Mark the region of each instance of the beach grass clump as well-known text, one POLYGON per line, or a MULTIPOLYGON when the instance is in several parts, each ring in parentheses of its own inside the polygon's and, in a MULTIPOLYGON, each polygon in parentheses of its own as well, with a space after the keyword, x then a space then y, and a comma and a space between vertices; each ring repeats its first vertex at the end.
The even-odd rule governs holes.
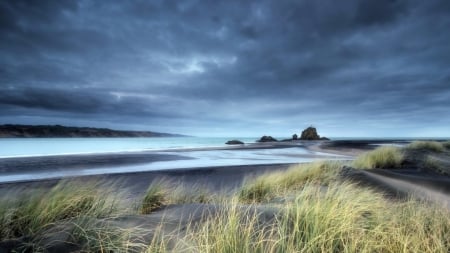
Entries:
POLYGON ((262 202, 270 200, 275 194, 275 185, 269 181, 263 176, 255 179, 251 182, 245 183, 239 191, 239 199, 244 202, 262 202))
POLYGON ((145 248, 141 244, 130 241, 131 235, 135 232, 131 229, 123 229, 116 226, 110 225, 108 223, 87 217, 83 217, 78 219, 70 224, 71 228, 70 233, 70 241, 68 242, 79 247, 79 252, 127 252, 128 249, 137 248, 145 248))
POLYGON ((450 168, 444 164, 437 158, 431 155, 427 155, 424 162, 424 166, 428 169, 429 169, 433 170, 441 174, 448 175, 450 175, 450 168))
POLYGON ((399 167, 404 160, 404 154, 400 149, 395 147, 384 146, 376 149, 363 154, 359 156, 352 162, 352 166, 356 168, 365 169, 371 169, 380 168, 382 169, 399 167))
POLYGON ((107 217, 117 212, 116 207, 117 203, 116 199, 111 196, 108 188, 101 186, 99 182, 82 183, 77 181, 62 181, 48 191, 40 190, 19 194, 14 198, 3 198, 0 202, 0 241, 20 238, 20 245, 24 249, 30 249, 34 251, 43 247, 40 243, 44 235, 48 237, 51 232, 56 227, 69 227, 76 221, 84 217, 97 218, 107 217))
POLYGON ((308 182, 313 182, 325 185, 334 180, 339 172, 342 166, 341 162, 326 161, 328 162, 320 162, 296 165, 290 168, 286 171, 273 172, 262 175, 254 179, 249 180, 243 185, 239 191, 239 200, 246 202, 262 202, 267 201, 276 196, 284 195, 285 193, 299 188, 308 182))
POLYGON ((26 193, 15 199, 6 199, 2 200, 1 209, 0 213, 2 216, 0 220, 3 223, 0 225, 2 238, 10 238, 33 234, 58 221, 66 220, 84 216, 88 216, 97 218, 109 215, 115 211, 115 201, 105 196, 105 189, 100 189, 96 183, 86 183, 82 184, 78 182, 63 181, 48 191, 39 190, 32 193, 26 193))
POLYGON ((212 193, 208 188, 200 185, 193 185, 177 184, 177 186, 173 188, 168 196, 168 202, 172 204, 200 203, 210 203, 219 198, 217 194, 212 193))
POLYGON ((165 179, 163 179, 151 183, 147 190, 143 200, 139 209, 140 214, 148 214, 153 212, 167 205, 172 204, 201 203, 209 203, 216 199, 216 195, 211 193, 207 188, 199 185, 187 185, 179 183, 176 184, 165 179))
POLYGON ((450 141, 446 141, 441 144, 445 147, 443 148, 450 149, 450 141))
POLYGON ((381 195, 373 191, 355 187, 354 185, 346 183, 342 184, 333 183, 325 189, 312 185, 308 185, 300 192, 292 203, 288 203, 285 208, 285 213, 280 220, 279 232, 280 236, 279 241, 279 246, 281 252, 340 252, 352 251, 357 252, 359 247, 358 243, 362 243, 364 239, 360 233, 366 229, 369 230, 375 227, 374 220, 378 218, 374 210, 380 210, 385 203, 381 195))
POLYGON ((434 141, 414 141, 407 146, 407 148, 415 150, 425 150, 435 152, 443 152, 445 149, 444 144, 440 142, 434 141))
POLYGON ((167 186, 169 182, 163 181, 156 181, 158 182, 153 182, 148 188, 145 195, 141 206, 140 213, 144 214, 148 214, 160 208, 167 203, 168 198, 169 190, 167 186))
POLYGON ((256 209, 254 205, 245 206, 241 205, 235 197, 230 200, 222 204, 223 208, 218 213, 209 216, 206 221, 196 226, 190 226, 186 234, 182 239, 182 243, 178 243, 175 247, 175 252, 234 252, 276 252, 269 249, 272 244, 271 239, 275 240, 277 236, 275 227, 275 223, 264 223, 262 216, 256 209))
POLYGON ((230 201, 219 214, 211 216, 208 220, 196 227, 193 226, 186 231, 186 235, 176 247, 180 249, 190 249, 186 252, 448 252, 450 245, 450 214, 449 209, 410 199, 404 202, 393 202, 384 198, 382 194, 370 189, 359 187, 350 183, 332 182, 325 188, 309 181, 301 189, 296 192, 296 198, 280 206, 273 219, 264 219, 260 212, 252 211, 265 206, 253 204, 243 208, 239 201, 230 201))

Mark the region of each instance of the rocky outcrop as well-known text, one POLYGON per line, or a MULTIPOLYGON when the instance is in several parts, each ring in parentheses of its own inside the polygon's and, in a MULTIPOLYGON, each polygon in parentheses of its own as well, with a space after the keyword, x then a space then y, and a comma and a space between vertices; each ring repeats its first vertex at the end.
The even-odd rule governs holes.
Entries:
POLYGON ((328 138, 324 137, 320 137, 317 132, 316 128, 312 127, 309 127, 302 131, 300 139, 303 140, 328 140, 328 138))
POLYGON ((293 140, 298 140, 298 135, 297 134, 293 134, 292 139, 293 140))
POLYGON ((277 139, 276 139, 271 136, 262 136, 258 142, 277 142, 277 139))
POLYGON ((231 145, 240 145, 245 143, 239 140, 230 140, 228 141, 224 144, 231 145))

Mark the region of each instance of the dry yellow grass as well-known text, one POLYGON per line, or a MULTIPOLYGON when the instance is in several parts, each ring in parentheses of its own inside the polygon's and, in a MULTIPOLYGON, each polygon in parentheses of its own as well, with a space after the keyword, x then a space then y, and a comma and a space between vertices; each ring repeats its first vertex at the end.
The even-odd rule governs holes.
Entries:
POLYGON ((47 238, 51 238, 52 233, 58 234, 66 233, 73 243, 79 244, 80 249, 87 250, 96 250, 100 248, 109 249, 116 248, 121 242, 112 239, 114 234, 119 234, 112 228, 95 227, 93 222, 99 218, 111 217, 118 214, 118 202, 119 196, 110 194, 110 189, 98 182, 63 181, 48 191, 36 191, 20 195, 13 199, 5 197, 0 200, 0 241, 12 239, 20 239, 21 241, 18 245, 16 251, 37 252, 45 251, 48 243, 47 238))
POLYGON ((356 168, 364 169, 387 168, 394 168, 400 166, 404 159, 404 155, 400 149, 395 147, 383 146, 385 147, 380 147, 372 151, 370 151, 359 156, 353 161, 352 166, 356 168))
POLYGON ((426 150, 436 152, 443 152, 445 149, 444 144, 447 145, 447 144, 441 142, 433 141, 414 141, 407 146, 407 148, 411 149, 422 150, 426 150))
POLYGON ((239 197, 241 201, 250 202, 256 201, 257 202, 262 202, 267 201, 277 195, 282 195, 287 191, 291 191, 300 188, 307 182, 315 182, 323 184, 327 184, 337 176, 343 164, 339 162, 329 162, 318 162, 305 164, 301 164, 294 166, 283 172, 273 172, 262 175, 245 183, 239 193, 239 197))
MULTIPOLYGON (((269 173, 248 181, 236 195, 219 199, 213 198, 202 190, 193 190, 189 192, 182 186, 171 188, 161 184, 154 184, 149 187, 150 196, 157 196, 157 201, 143 200, 160 205, 173 202, 188 203, 213 202, 222 208, 217 213, 205 215, 206 220, 189 224, 175 233, 165 234, 162 227, 153 227, 154 235, 150 241, 129 242, 130 234, 140 234, 139 228, 124 230, 105 225, 98 217, 116 217, 117 202, 108 198, 109 194, 95 185, 67 182, 59 185, 50 191, 24 196, 16 200, 6 199, 0 203, 0 227, 1 239, 24 237, 36 238, 30 244, 16 250, 46 251, 45 245, 40 244, 39 237, 55 224, 70 223, 73 228, 70 232, 73 243, 78 243, 82 252, 197 252, 232 253, 259 252, 263 253, 280 252, 439 252, 448 253, 450 246, 450 211, 446 208, 412 199, 404 201, 394 201, 386 199, 381 193, 343 181, 336 179, 343 164, 335 162, 321 162, 295 166, 284 172, 269 173), (283 201, 270 202, 275 198, 283 201)), ((390 164, 392 159, 387 157, 398 155, 398 149, 379 149, 363 156, 373 164, 390 164), (375 162, 369 158, 375 152, 375 162)))
MULTIPOLYGON (((277 252, 448 252, 450 245, 450 215, 449 210, 413 200, 402 202, 391 202, 378 193, 369 189, 364 189, 348 183, 331 183, 325 188, 313 182, 306 182, 301 190, 297 191, 295 199, 280 205, 275 219, 269 220, 263 219, 258 213, 253 211, 258 205, 253 204, 244 209, 235 198, 223 204, 225 208, 218 215, 210 217, 207 221, 197 226, 189 227, 184 236, 177 241, 174 246, 175 252, 277 252)), ((161 237, 164 242, 174 238, 170 236, 161 237)), ((162 245, 160 240, 157 245, 162 245)))

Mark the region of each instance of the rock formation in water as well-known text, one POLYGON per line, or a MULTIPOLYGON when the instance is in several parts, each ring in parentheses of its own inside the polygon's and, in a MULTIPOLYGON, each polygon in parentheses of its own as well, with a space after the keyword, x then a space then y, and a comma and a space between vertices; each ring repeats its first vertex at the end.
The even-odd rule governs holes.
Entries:
POLYGON ((328 140, 328 138, 324 137, 320 137, 320 135, 318 135, 316 128, 315 128, 311 126, 302 131, 301 135, 300 140, 328 140))
POLYGON ((277 139, 276 139, 271 136, 263 136, 257 141, 260 142, 277 142, 277 139))
POLYGON ((238 140, 230 140, 228 141, 224 144, 231 145, 239 145, 244 144, 242 141, 238 140))

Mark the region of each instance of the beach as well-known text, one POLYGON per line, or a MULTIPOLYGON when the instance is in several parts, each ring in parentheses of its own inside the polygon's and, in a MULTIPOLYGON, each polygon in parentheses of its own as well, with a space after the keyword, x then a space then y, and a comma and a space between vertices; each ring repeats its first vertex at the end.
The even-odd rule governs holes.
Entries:
POLYGON ((124 175, 128 173, 180 170, 197 170, 202 168, 206 171, 211 167, 216 167, 283 164, 290 164, 329 159, 351 159, 351 157, 333 152, 314 150, 310 147, 320 145, 318 144, 299 142, 280 142, 276 143, 253 143, 244 145, 212 147, 182 148, 162 149, 147 151, 121 151, 117 152, 59 155, 24 156, 0 158, 0 183, 7 183, 54 179, 117 174, 124 175))
MULTIPOLYGON (((139 244, 134 252, 141 252, 143 248, 153 246, 154 240, 160 233, 170 235, 165 247, 176 249, 182 241, 171 238, 174 233, 183 238, 191 237, 191 227, 199 226, 218 217, 224 212, 230 212, 230 206, 250 217, 257 217, 258 222, 265 226, 277 222, 278 216, 293 199, 288 193, 278 193, 278 187, 285 185, 284 180, 297 189, 295 180, 302 180, 303 193, 309 188, 317 190, 317 200, 330 189, 337 192, 334 198, 339 199, 345 190, 350 196, 355 191, 355 204, 360 206, 358 198, 368 194, 384 199, 393 206, 410 198, 450 210, 450 177, 427 168, 421 162, 433 157, 442 161, 441 166, 448 169, 449 151, 436 152, 432 151, 406 149, 410 142, 406 140, 340 140, 336 141, 303 141, 260 143, 232 146, 162 149, 155 151, 114 152, 94 154, 54 155, 1 158, 0 163, 0 196, 11 199, 42 192, 52 192, 69 186, 67 195, 89 185, 98 185, 107 189, 107 193, 98 197, 115 196, 123 211, 109 218, 97 220, 101 227, 112 227, 133 232, 128 242, 143 241, 146 246, 139 244), (400 165, 393 165, 388 169, 361 170, 347 167, 366 155, 385 148, 394 150, 400 148, 413 154, 400 165), (148 198, 150 192, 156 189, 169 197, 165 198, 149 211, 142 212, 142 200, 148 198), (245 189, 256 181, 271 185, 268 191, 260 189, 257 194, 263 194, 263 199, 254 200, 255 195, 246 195, 245 189), (360 189, 367 189, 359 194, 360 189)), ((63 230, 57 230, 56 235, 41 240, 49 244, 47 252, 71 252, 80 249, 65 241, 54 242, 54 236, 59 236, 73 226, 65 224, 63 230)), ((0 250, 18 248, 22 240, 8 241, 0 242, 0 250)), ((296 198, 310 199, 299 192, 296 198)))
POLYGON ((203 148, 192 148, 134 152, 122 152, 91 154, 54 155, 4 158, 0 159, 0 189, 22 188, 51 187, 62 179, 79 179, 87 178, 115 183, 120 181, 120 188, 138 197, 142 195, 153 181, 163 178, 178 182, 203 185, 216 191, 232 189, 240 185, 245 178, 255 176, 269 171, 284 170, 295 163, 295 159, 308 162, 316 160, 333 159, 352 159, 352 156, 345 156, 333 151, 321 150, 319 142, 295 143, 257 143, 246 145, 228 146, 203 148), (241 154, 243 158, 235 159, 219 159, 218 156, 230 156, 230 152, 241 154), (273 160, 260 160, 259 156, 269 157, 274 152, 282 155, 278 158, 273 160), (217 161, 205 160, 204 154, 215 157, 217 161), (303 148, 296 154, 296 149, 299 145, 303 148), (254 152, 260 155, 254 159, 254 152), (192 156, 192 151, 198 156, 192 156), (233 165, 236 161, 241 164, 233 165), (230 164, 222 165, 229 162, 230 164), (258 153, 262 151, 266 153, 258 153))
MULTIPOLYGON (((352 141, 323 141, 260 143, 254 143, 247 145, 193 148, 182 148, 166 150, 133 152, 127 152, 46 156, 17 157, 0 159, 0 190, 9 190, 13 188, 24 188, 28 189, 55 186, 60 180, 69 179, 83 179, 97 180, 114 184, 134 198, 139 198, 144 194, 148 186, 154 181, 162 179, 189 185, 200 185, 216 192, 231 190, 241 185, 245 179, 257 176, 272 171, 283 171, 296 164, 295 159, 306 162, 329 160, 351 161, 358 155, 374 149, 380 145, 404 145, 409 141, 401 140, 364 140, 352 141), (222 152, 256 152, 261 150, 269 152, 262 154, 268 156, 277 152, 282 155, 273 162, 269 160, 260 161, 251 160, 246 153, 243 159, 238 159, 239 165, 233 164, 234 160, 228 164, 224 164, 230 160, 216 162, 192 156, 192 152, 217 156, 222 152), (302 152, 294 153, 288 149, 302 147, 302 152), (295 158, 290 160, 284 157, 295 158)), ((437 175, 424 171, 402 169, 390 172, 376 171, 370 172, 381 174, 385 177, 410 180, 422 185, 445 185, 449 182, 437 175), (428 183, 433 181, 437 179, 437 183, 428 183)), ((384 188, 392 188, 392 185, 384 188)))

